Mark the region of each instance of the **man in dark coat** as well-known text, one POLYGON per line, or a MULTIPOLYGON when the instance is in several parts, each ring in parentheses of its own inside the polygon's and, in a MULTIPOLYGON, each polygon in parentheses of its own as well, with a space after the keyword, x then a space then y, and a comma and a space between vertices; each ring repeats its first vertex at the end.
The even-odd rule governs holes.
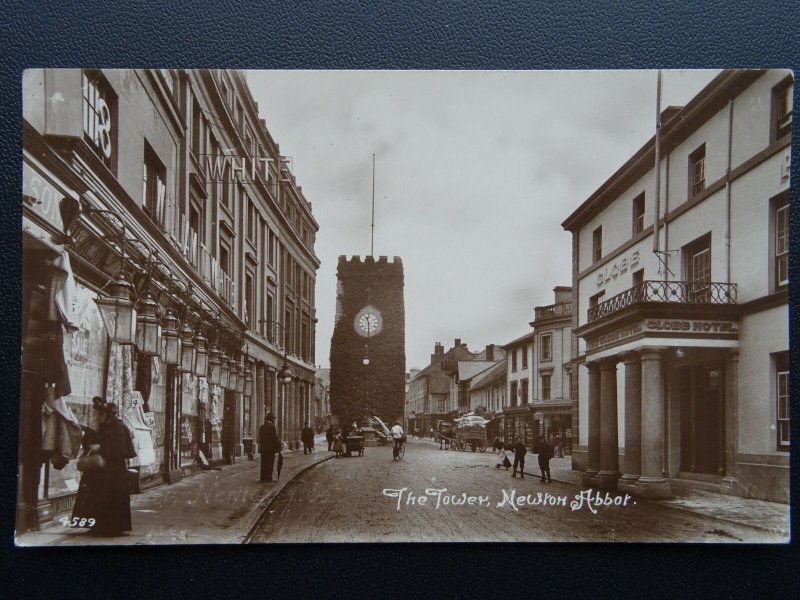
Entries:
POLYGON ((326 431, 326 438, 328 446, 328 451, 332 451, 332 446, 334 439, 334 432, 332 426, 329 426, 327 430, 326 431))
POLYGON ((313 450, 314 440, 314 433, 312 429, 308 426, 308 422, 305 422, 302 430, 301 431, 301 440, 303 444, 304 454, 311 454, 313 450))
POLYGON ((525 454, 527 453, 527 449, 524 443, 518 438, 517 438, 513 447, 514 455, 514 459, 512 477, 516 477, 517 468, 519 468, 520 478, 524 478, 524 474, 525 454))
POLYGON ((539 450, 538 461, 541 472, 541 481, 551 482, 549 461, 553 456, 553 447, 548 443, 544 437, 539 438, 538 452, 539 450))
POLYGON ((263 482, 273 482, 272 476, 275 458, 276 453, 280 451, 280 444, 274 424, 274 417, 272 413, 268 413, 265 423, 259 429, 259 448, 261 455, 261 461, 260 480, 263 482))

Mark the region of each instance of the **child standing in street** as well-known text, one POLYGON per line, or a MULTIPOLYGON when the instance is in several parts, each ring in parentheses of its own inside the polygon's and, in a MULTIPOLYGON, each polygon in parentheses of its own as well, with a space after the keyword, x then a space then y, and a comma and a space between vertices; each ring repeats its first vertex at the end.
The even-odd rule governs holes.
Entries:
POLYGON ((524 443, 518 438, 517 438, 513 447, 514 453, 514 459, 512 477, 516 477, 517 470, 519 467, 520 478, 524 478, 524 474, 525 454, 527 453, 527 449, 524 443))
POLYGON ((504 467, 507 471, 511 466, 512 464, 508 457, 503 445, 501 443, 498 449, 498 457, 497 461, 496 468, 504 467))
POLYGON ((539 448, 538 461, 541 472, 541 481, 553 482, 551 481, 549 461, 553 456, 553 447, 548 443, 544 437, 541 437, 539 441, 539 448))

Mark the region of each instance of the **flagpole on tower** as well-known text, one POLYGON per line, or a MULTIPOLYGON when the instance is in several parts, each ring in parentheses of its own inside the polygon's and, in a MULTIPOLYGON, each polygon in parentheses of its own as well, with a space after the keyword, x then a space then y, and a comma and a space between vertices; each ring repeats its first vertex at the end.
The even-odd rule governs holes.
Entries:
POLYGON ((372 157, 373 161, 372 178, 372 208, 371 231, 371 249, 370 256, 374 256, 374 232, 375 224, 374 226, 375 203, 375 154, 373 153, 372 157))

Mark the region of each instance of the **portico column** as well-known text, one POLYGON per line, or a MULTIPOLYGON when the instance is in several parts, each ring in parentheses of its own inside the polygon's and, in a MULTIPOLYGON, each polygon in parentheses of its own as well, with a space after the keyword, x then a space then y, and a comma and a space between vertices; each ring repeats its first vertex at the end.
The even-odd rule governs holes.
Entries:
POLYGON ((724 407, 725 479, 733 487, 736 480, 736 451, 738 408, 738 369, 739 353, 737 349, 730 351, 725 364, 724 407))
POLYGON ((615 490, 619 476, 619 446, 618 442, 617 401, 616 358, 612 357, 601 361, 600 383, 601 391, 600 407, 602 428, 601 429, 601 467, 598 475, 601 489, 615 490))
POLYGON ((600 469, 601 418, 600 403, 600 365, 595 362, 589 362, 585 364, 588 371, 588 459, 586 473, 586 478, 591 478, 596 477, 600 469))
POLYGON ((621 480, 627 482, 635 482, 641 475, 641 387, 642 376, 640 355, 635 352, 630 352, 623 355, 625 370, 625 450, 624 473, 621 480))
POLYGON ((643 495, 647 497, 663 497, 671 495, 670 487, 663 475, 663 456, 662 445, 664 433, 664 392, 662 376, 662 357, 660 352, 651 350, 642 352, 642 402, 641 429, 642 475, 639 480, 643 495))

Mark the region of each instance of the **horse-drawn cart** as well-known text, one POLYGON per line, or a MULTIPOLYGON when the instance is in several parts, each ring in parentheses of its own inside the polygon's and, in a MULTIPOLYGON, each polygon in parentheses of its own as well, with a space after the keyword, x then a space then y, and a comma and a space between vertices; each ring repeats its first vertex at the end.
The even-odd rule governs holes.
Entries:
POLYGON ((478 416, 472 415, 467 415, 457 420, 454 430, 454 439, 451 445, 456 449, 464 451, 469 448, 474 452, 478 451, 485 452, 488 444, 487 437, 486 425, 489 421, 478 416))

